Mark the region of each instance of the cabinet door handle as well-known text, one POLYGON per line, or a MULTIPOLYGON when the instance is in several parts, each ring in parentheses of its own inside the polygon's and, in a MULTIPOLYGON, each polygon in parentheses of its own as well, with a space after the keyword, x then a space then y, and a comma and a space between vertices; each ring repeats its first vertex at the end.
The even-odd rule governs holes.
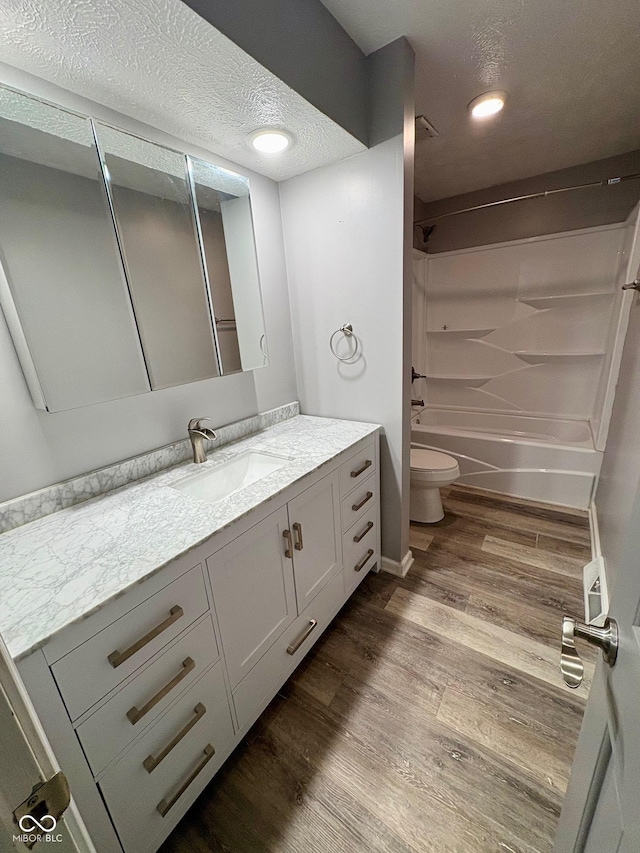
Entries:
POLYGON ((127 713, 127 717, 134 726, 138 722, 185 678, 195 667, 195 662, 192 657, 187 657, 182 664, 182 668, 178 674, 173 678, 139 709, 134 705, 127 713))
POLYGON ((283 536, 287 542, 287 547, 285 550, 285 557, 292 559, 293 557, 292 534, 291 536, 291 530, 287 529, 283 531, 283 536))
POLYGON ((288 646, 287 651, 288 655, 293 655, 308 637, 318 624, 316 619, 310 619, 307 627, 298 639, 288 646))
POLYGON ((302 525, 296 522, 292 526, 294 533, 296 534, 295 549, 299 551, 303 550, 303 546, 302 525))
POLYGON ((181 606, 175 605, 169 612, 169 617, 155 627, 123 652, 117 650, 108 655, 108 661, 114 669, 118 667, 173 624, 185 614, 181 606))
POLYGON ((215 751, 213 745, 209 743, 205 746, 204 751, 205 756, 183 784, 178 791, 170 800, 164 799, 160 801, 157 806, 157 810, 163 818, 176 803, 214 755, 215 751))
POLYGON ((374 549, 368 549, 367 553, 361 561, 354 566, 354 570, 357 572, 361 571, 362 569, 374 553, 374 549))
POLYGON ((354 471, 351 471, 350 475, 352 478, 356 478, 366 471, 372 464, 372 460, 366 460, 362 466, 358 469, 354 471))
POLYGON ((150 774, 160 764, 206 713, 206 708, 202 703, 198 703, 194 709, 194 714, 189 721, 156 756, 150 755, 142 762, 144 767, 150 774))
POLYGON ((373 493, 369 490, 363 500, 356 504, 352 504, 352 511, 358 511, 373 497, 373 493))
POLYGON ((364 537, 374 526, 373 522, 369 521, 364 530, 360 534, 353 537, 353 541, 358 544, 364 537))

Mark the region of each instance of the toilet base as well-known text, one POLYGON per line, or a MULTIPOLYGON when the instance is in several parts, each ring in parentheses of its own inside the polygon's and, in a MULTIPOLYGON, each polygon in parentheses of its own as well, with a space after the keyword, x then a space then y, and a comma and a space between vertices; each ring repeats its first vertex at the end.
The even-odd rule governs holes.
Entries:
POLYGON ((426 487, 412 483, 410 491, 410 520, 421 523, 436 523, 444 518, 444 512, 439 487, 426 487))

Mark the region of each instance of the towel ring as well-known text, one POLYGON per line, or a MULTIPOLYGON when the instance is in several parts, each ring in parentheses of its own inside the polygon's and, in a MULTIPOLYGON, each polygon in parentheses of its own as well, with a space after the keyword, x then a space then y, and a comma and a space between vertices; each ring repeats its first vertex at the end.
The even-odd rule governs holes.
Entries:
POLYGON ((342 326, 331 335, 329 343, 331 351, 335 358, 342 362, 351 362, 355 360, 359 353, 360 347, 359 341, 353 330, 352 324, 349 323, 342 326), (345 357, 340 356, 336 351, 334 347, 334 339, 339 333, 343 333, 346 338, 352 338, 355 342, 354 352, 350 355, 345 357))

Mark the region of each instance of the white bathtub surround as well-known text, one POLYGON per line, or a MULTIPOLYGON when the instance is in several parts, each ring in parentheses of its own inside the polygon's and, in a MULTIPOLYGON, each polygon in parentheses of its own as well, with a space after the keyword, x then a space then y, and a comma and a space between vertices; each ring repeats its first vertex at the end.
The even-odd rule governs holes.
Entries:
MULTIPOLYGON (((192 454, 190 440, 185 439, 45 488, 0 504, 0 534, 61 510, 87 501, 95 497, 189 460, 192 454)), ((217 439, 209 446, 217 448, 251 435, 299 414, 299 405, 297 401, 237 422, 215 428, 217 439)))
POLYGON ((460 483, 551 504, 588 509, 602 461, 602 453, 595 450, 588 422, 448 409, 426 408, 414 419, 412 425, 412 446, 441 451, 455 458, 460 466, 460 483))
POLYGON ((599 390, 604 365, 608 362, 619 310, 617 283, 618 270, 626 263, 624 252, 626 234, 624 223, 431 255, 423 263, 426 297, 425 360, 418 371, 427 374, 426 393, 430 405, 551 417, 600 421, 604 396, 599 390))
POLYGON ((395 576, 402 577, 406 577, 414 562, 414 558, 412 553, 409 549, 401 561, 395 561, 383 556, 381 559, 381 570, 395 576))
POLYGON ((4 592, 0 606, 0 630, 12 656, 18 659, 65 627, 84 618, 163 567, 176 556, 190 550, 305 476, 378 429, 376 425, 299 415, 215 452, 210 460, 197 469, 211 468, 249 450, 289 457, 287 465, 214 505, 171 488, 176 482, 194 473, 194 463, 184 464, 0 535, 0 578, 4 592))

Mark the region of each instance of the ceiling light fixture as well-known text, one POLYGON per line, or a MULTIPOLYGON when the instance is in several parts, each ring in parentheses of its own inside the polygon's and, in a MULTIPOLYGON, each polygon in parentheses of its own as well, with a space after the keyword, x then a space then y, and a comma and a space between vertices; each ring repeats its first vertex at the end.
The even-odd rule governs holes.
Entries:
POLYGON ((505 105, 506 97, 506 93, 502 91, 492 91, 483 94, 475 98, 468 104, 468 109, 474 119, 484 119, 494 115, 501 111, 505 105))
POLYGON ((286 132, 279 129, 267 128, 263 128, 253 132, 249 137, 252 145, 256 150, 262 153, 273 154, 281 152, 287 149, 292 144, 292 137, 286 132))

